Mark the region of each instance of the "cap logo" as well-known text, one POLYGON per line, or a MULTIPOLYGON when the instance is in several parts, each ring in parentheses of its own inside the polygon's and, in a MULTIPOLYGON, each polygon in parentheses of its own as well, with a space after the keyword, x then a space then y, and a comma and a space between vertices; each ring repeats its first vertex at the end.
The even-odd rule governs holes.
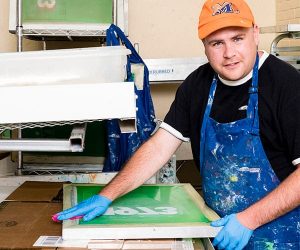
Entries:
POLYGON ((235 14, 239 13, 239 10, 233 7, 233 4, 230 2, 223 2, 225 3, 221 4, 218 3, 213 6, 212 5, 213 14, 212 14, 213 16, 218 15, 224 13, 237 13, 235 14))

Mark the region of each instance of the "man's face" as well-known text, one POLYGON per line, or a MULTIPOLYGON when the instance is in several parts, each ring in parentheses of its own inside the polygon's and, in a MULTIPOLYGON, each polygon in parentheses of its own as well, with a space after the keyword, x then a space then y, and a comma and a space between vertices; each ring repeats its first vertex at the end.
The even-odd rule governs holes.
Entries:
POLYGON ((211 34, 203 40, 204 45, 205 49, 205 53, 211 65, 215 71, 217 73, 224 79, 233 81, 241 79, 247 75, 252 69, 254 65, 257 51, 258 41, 259 43, 258 36, 259 31, 257 25, 253 28, 230 27, 221 29, 211 34))

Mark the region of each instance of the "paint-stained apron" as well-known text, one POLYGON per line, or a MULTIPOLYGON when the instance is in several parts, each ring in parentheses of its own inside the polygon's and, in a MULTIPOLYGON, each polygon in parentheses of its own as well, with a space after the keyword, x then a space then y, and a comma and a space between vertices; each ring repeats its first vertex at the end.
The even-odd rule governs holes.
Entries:
MULTIPOLYGON (((222 217, 234 213, 240 212, 265 196, 279 185, 280 181, 275 174, 265 153, 263 147, 259 134, 258 99, 258 55, 253 71, 252 85, 249 90, 249 98, 246 118, 234 122, 226 123, 219 123, 209 117, 217 85, 217 78, 214 76, 210 91, 207 105, 202 124, 200 146, 200 168, 203 181, 203 192, 206 203, 222 217)), ((292 211, 265 225, 255 230, 248 244, 245 249, 255 249, 300 250, 300 208, 298 207, 292 211)))

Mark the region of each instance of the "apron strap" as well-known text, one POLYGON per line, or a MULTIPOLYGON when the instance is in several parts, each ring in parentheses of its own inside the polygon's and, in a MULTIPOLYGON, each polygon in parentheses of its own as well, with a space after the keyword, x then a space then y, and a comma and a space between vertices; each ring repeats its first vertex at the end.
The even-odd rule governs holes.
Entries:
POLYGON ((249 96, 250 94, 249 101, 247 111, 247 117, 251 119, 252 119, 253 123, 252 122, 251 132, 252 134, 259 135, 259 125, 258 106, 258 72, 259 60, 259 56, 257 53, 255 64, 253 70, 252 83, 250 88, 249 89, 249 96))
POLYGON ((207 105, 203 118, 201 130, 200 135, 200 175, 202 170, 203 162, 204 149, 205 141, 205 136, 207 121, 210 115, 210 113, 212 106, 215 93, 217 86, 217 76, 215 75, 212 82, 209 94, 207 105))

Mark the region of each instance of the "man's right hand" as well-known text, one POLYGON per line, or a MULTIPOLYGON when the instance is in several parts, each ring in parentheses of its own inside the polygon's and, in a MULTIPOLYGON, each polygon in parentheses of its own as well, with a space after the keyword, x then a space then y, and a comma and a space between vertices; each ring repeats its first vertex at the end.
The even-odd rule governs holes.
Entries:
POLYGON ((83 221, 89 221, 93 219, 98 216, 102 215, 107 210, 109 206, 112 202, 111 200, 101 195, 95 195, 81 202, 75 206, 58 213, 54 216, 59 220, 65 220, 74 218, 83 217, 83 221))

